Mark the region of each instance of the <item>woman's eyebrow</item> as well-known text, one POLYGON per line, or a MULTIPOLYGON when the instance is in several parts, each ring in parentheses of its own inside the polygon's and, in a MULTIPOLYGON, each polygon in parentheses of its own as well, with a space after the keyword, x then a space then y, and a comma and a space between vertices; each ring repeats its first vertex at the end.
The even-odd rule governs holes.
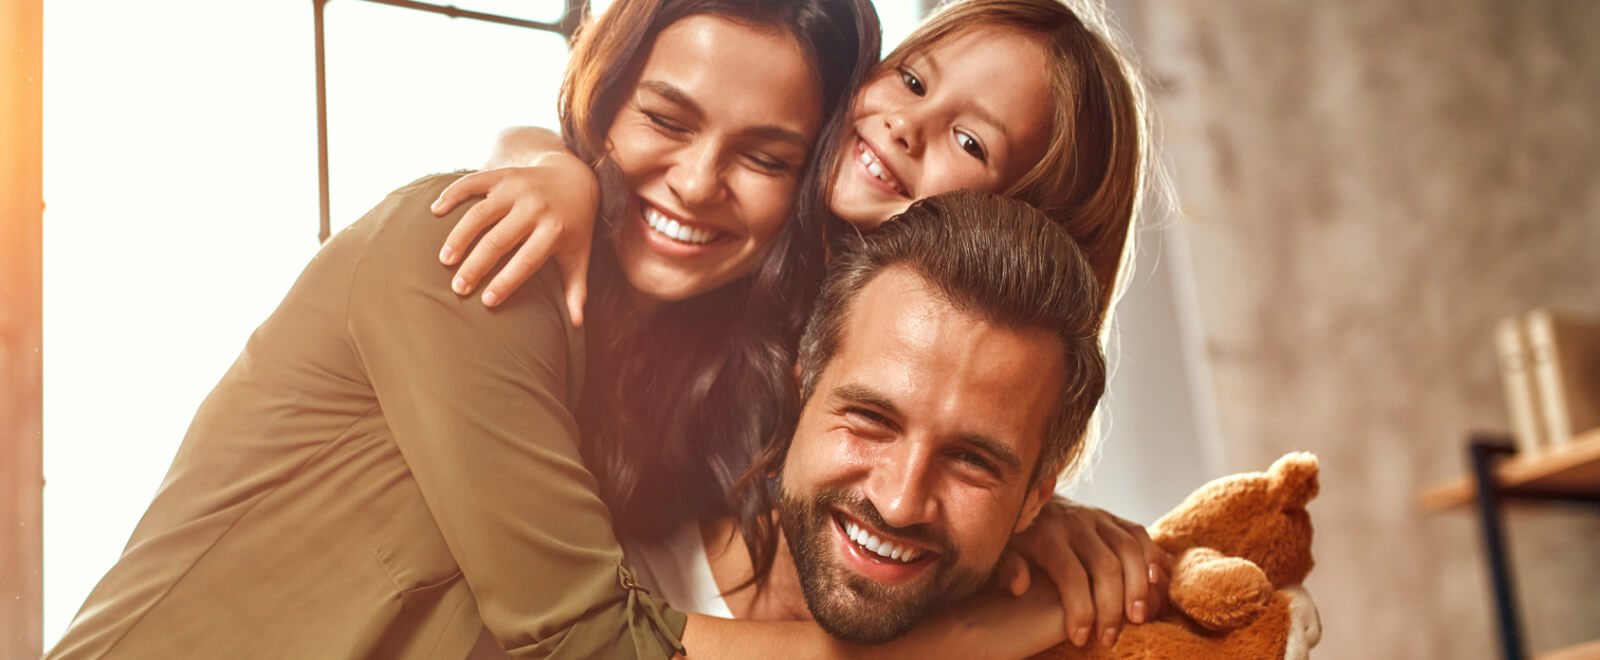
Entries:
POLYGON ((667 82, 652 80, 646 80, 637 84, 640 90, 650 92, 663 98, 667 101, 681 107, 698 119, 706 116, 703 108, 688 94, 678 87, 667 82))
MULTIPOLYGON (((646 80, 637 84, 640 90, 652 93, 678 106, 698 120, 705 118, 706 114, 704 110, 690 95, 680 88, 667 82, 655 80, 646 80)), ((803 149, 809 149, 813 141, 801 132, 778 125, 766 124, 745 129, 742 133, 758 139, 791 143, 803 149)))

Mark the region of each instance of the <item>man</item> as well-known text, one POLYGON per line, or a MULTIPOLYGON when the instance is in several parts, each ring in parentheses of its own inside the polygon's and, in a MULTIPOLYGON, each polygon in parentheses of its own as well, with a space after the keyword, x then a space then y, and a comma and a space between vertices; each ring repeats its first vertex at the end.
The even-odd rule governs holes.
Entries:
MULTIPOLYGON (((832 265, 820 299, 802 339, 797 374, 804 405, 791 443, 758 460, 754 473, 776 475, 775 513, 781 533, 771 537, 772 565, 764 571, 747 551, 736 521, 730 518, 689 525, 661 543, 630 548, 629 559, 650 588, 678 609, 730 618, 814 620, 834 637, 860 644, 881 643, 904 633, 940 605, 971 596, 988 581, 1009 539, 1032 524, 1066 467, 1076 465, 1089 417, 1104 389, 1104 361, 1097 337, 1098 299, 1092 274, 1071 239, 1030 206, 1004 198, 965 192, 930 198, 846 248, 832 265)), ((998 638, 994 656, 1029 655, 1060 641, 1060 613, 1049 595, 1042 600, 1049 614, 1019 626, 1013 612, 1039 610, 1037 606, 997 613, 990 631, 998 638)), ((1297 595, 1288 648, 1297 660, 1315 643, 1315 607, 1307 596, 1297 595)), ((1037 605, 1039 591, 1055 591, 1048 583, 1028 593, 1037 605)))
POLYGON ((743 618, 813 618, 827 631, 846 641, 877 644, 901 634, 932 609, 972 594, 987 581, 1012 534, 1026 529, 1052 494, 1058 473, 1078 457, 1089 418, 1104 389, 1104 362, 1098 340, 1099 303, 1094 277, 1069 236, 1025 204, 988 195, 957 193, 922 201, 900 218, 851 245, 836 259, 804 337, 797 371, 804 405, 792 443, 760 466, 780 477, 775 506, 781 529, 771 571, 755 570, 731 520, 715 521, 630 557, 669 601, 680 608, 743 618), (754 577, 756 588, 719 594, 754 577))

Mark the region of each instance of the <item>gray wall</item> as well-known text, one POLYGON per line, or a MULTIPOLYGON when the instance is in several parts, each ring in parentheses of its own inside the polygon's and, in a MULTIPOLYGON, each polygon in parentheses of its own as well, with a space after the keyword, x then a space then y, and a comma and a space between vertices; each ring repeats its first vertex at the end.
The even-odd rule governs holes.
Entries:
MULTIPOLYGON (((1493 626, 1475 525, 1467 513, 1418 514, 1415 496, 1429 484, 1462 473, 1467 430, 1507 428, 1490 338, 1496 318, 1539 305, 1600 314, 1600 3, 1571 0, 1499 1, 1360 0, 1338 3, 1130 0, 1117 6, 1153 77, 1189 238, 1206 373, 1227 471, 1258 469, 1286 450, 1310 449, 1323 458, 1323 496, 1313 505, 1319 566, 1309 584, 1321 607, 1327 635, 1316 655, 1323 658, 1492 658, 1493 626)), ((1600 517, 1594 510, 1539 506, 1515 510, 1509 521, 1525 626, 1535 651, 1600 637, 1600 517)))

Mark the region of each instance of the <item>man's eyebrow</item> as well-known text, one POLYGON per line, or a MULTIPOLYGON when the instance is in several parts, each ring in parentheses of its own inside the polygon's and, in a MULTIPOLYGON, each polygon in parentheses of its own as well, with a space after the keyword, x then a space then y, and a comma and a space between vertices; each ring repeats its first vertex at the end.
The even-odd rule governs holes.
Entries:
POLYGON ((872 406, 892 415, 899 416, 899 411, 886 395, 868 386, 860 384, 848 383, 834 388, 830 393, 833 398, 855 403, 872 406))
MULTIPOLYGON (((897 418, 901 416, 897 408, 886 395, 868 386, 855 383, 847 383, 834 388, 830 393, 831 397, 838 400, 870 406, 881 410, 893 417, 897 418)), ((963 433, 960 437, 962 441, 975 447, 998 460, 1009 473, 1016 473, 1022 470, 1022 459, 1013 447, 982 434, 976 433, 963 433)))
POLYGON ((1004 468, 1011 473, 1018 473, 1022 467, 1022 459, 1012 447, 982 434, 964 433, 960 438, 965 442, 975 446, 992 456, 1002 463, 1004 468))
MULTIPOLYGON (((667 82, 656 80, 640 81, 638 86, 641 90, 649 92, 661 97, 667 101, 681 107, 698 119, 705 118, 705 111, 691 96, 680 88, 667 82)), ((808 151, 812 144, 812 140, 800 132, 780 126, 767 124, 751 127, 743 132, 751 137, 763 140, 788 142, 808 151)))

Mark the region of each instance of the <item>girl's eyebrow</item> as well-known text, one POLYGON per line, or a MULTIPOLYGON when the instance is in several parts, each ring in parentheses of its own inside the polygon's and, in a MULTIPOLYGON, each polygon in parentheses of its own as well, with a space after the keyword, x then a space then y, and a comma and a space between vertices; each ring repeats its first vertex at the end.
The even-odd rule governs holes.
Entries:
MULTIPOLYGON (((680 88, 665 81, 653 80, 639 81, 638 88, 661 97, 667 101, 679 106, 698 120, 706 116, 704 109, 687 93, 680 88)), ((767 124, 749 128, 742 132, 757 138, 791 143, 803 149, 809 149, 812 143, 811 139, 799 132, 782 126, 767 124)))

